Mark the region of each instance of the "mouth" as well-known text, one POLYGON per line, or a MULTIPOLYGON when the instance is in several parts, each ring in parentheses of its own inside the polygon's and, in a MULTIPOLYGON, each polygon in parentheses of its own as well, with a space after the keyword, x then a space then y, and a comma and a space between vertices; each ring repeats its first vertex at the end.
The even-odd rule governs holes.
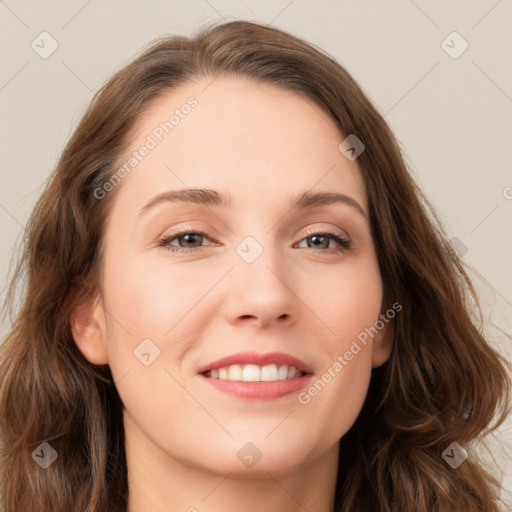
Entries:
POLYGON ((250 382, 265 381, 263 382, 291 379, 312 373, 312 368, 302 360, 291 355, 281 352, 260 353, 252 352, 244 352, 231 355, 212 362, 198 369, 198 373, 213 379, 250 382))
POLYGON ((217 390, 243 398, 256 399, 272 399, 281 397, 300 390, 307 385, 313 375, 311 367, 302 361, 288 354, 274 352, 266 354, 248 353, 242 353, 217 360, 199 369, 198 374, 217 390))
POLYGON ((208 378, 229 381, 252 382, 274 382, 280 380, 285 380, 299 378, 307 374, 293 366, 287 365, 270 364, 262 366, 251 364, 236 364, 205 371, 201 374, 208 378))

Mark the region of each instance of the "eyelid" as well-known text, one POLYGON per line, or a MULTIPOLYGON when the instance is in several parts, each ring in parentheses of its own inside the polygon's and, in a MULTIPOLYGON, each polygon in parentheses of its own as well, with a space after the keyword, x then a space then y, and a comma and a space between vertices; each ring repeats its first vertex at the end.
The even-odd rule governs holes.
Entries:
POLYGON ((301 239, 302 240, 309 236, 325 233, 323 234, 335 235, 343 239, 348 242, 351 242, 350 237, 342 230, 335 228, 330 227, 330 228, 323 229, 315 228, 311 228, 306 231, 301 239))

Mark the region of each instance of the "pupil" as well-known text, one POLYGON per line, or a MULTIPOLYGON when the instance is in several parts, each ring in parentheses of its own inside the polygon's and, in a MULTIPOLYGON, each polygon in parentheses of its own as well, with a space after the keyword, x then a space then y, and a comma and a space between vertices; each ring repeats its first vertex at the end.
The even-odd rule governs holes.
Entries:
MULTIPOLYGON (((323 236, 315 235, 311 237, 312 242, 313 242, 314 246, 318 246, 317 247, 323 243, 317 244, 314 241, 314 240, 323 239, 324 241, 328 239, 327 238, 323 236)), ((325 246, 325 243, 322 245, 325 246)))
POLYGON ((195 234, 185 234, 187 235, 183 235, 184 240, 185 238, 185 243, 189 243, 193 244, 194 242, 194 237, 199 236, 195 234))

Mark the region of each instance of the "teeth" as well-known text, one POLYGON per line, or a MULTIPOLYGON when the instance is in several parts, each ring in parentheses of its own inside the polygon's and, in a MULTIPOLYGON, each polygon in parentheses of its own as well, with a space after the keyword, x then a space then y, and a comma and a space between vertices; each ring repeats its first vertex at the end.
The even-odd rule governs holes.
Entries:
POLYGON ((228 368, 228 380, 242 380, 242 369, 243 369, 241 365, 233 365, 228 368))
POLYGON ((241 378, 240 380, 247 382, 260 381, 261 379, 261 372, 260 368, 256 365, 245 365, 243 369, 241 378))
POLYGON ((260 367, 251 363, 246 365, 233 365, 216 369, 206 372, 206 376, 216 379, 237 381, 252 382, 263 381, 268 382, 289 379, 296 377, 300 377, 303 373, 292 366, 271 364, 260 367))
POLYGON ((289 372, 292 373, 292 377, 293 377, 295 373, 295 369, 292 367, 287 367, 286 365, 279 367, 279 372, 278 374, 279 380, 283 380, 288 378, 288 376, 289 372), (290 371, 291 369, 293 371, 291 372, 290 371))
MULTIPOLYGON (((273 381, 281 379, 281 373, 278 369, 277 365, 273 364, 272 364, 262 367, 261 372, 261 381, 273 381)), ((284 365, 282 368, 286 368, 284 365)), ((287 376, 287 370, 285 373, 286 373, 287 376)))

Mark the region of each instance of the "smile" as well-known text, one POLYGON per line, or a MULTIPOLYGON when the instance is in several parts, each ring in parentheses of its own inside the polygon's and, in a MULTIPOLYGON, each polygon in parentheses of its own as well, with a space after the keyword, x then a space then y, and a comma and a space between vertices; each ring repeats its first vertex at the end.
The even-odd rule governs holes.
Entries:
POLYGON ((226 381, 259 382, 270 382, 282 380, 292 379, 296 377, 301 377, 306 374, 293 366, 285 365, 269 364, 264 366, 260 366, 252 364, 240 365, 236 364, 208 371, 203 374, 207 377, 226 381))

